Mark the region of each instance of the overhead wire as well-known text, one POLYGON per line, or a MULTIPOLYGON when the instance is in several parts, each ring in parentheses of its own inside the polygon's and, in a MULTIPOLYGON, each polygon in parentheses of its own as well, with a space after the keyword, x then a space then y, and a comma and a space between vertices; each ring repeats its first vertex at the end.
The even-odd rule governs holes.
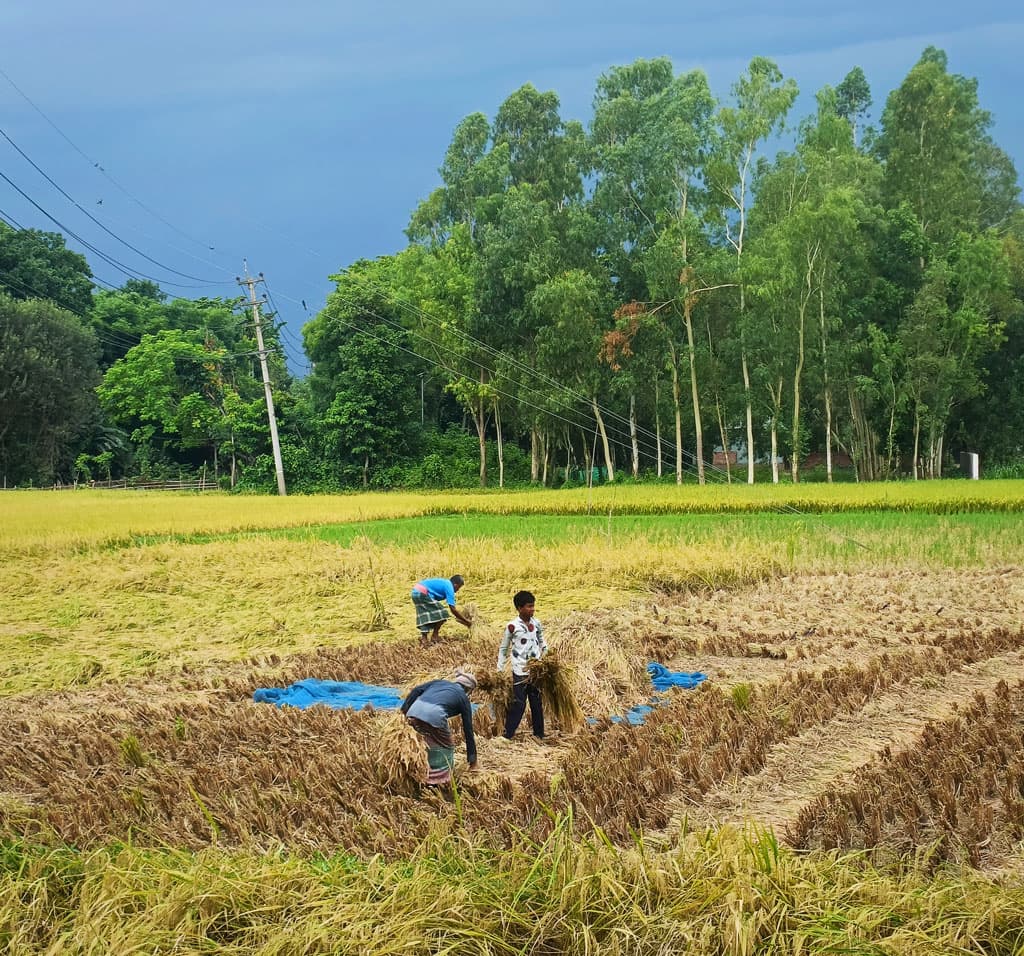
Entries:
POLYGON ((109 265, 130 278, 143 279, 148 279, 159 284, 191 289, 200 288, 203 286, 188 285, 167 280, 162 280, 127 265, 103 252, 68 227, 50 213, 21 188, 1 170, 0 177, 42 214, 66 234, 71 236, 109 265))
MULTIPOLYGON (((15 286, 41 300, 52 302, 65 311, 75 315, 86 323, 86 328, 94 334, 98 341, 119 350, 129 351, 139 345, 145 334, 137 336, 111 329, 97 329, 86 314, 56 297, 42 292, 20 277, 16 277, 5 271, 0 269, 0 281, 15 286)), ((230 352, 225 350, 221 354, 221 358, 231 358, 246 357, 257 354, 256 352, 230 352)), ((190 353, 177 353, 174 357, 192 359, 196 357, 190 353)))
MULTIPOLYGON (((437 352, 443 351, 442 345, 415 330, 410 330, 400 323, 367 308, 365 304, 352 299, 337 291, 339 298, 364 312, 397 329, 405 332, 424 342, 437 352)), ((555 398, 559 411, 580 415, 588 424, 578 420, 570 423, 589 434, 600 434, 600 427, 595 423, 591 428, 589 408, 585 415, 561 398, 555 398)), ((513 384, 518 384, 511 377, 472 358, 467 358, 470 364, 496 378, 502 378, 513 384)), ((618 443, 625 444, 630 440, 630 436, 616 425, 606 422, 605 431, 618 443)), ((645 441, 638 444, 651 459, 659 460, 656 448, 645 441)), ((532 403, 525 403, 530 407, 545 414, 553 415, 561 421, 569 423, 568 419, 532 403)), ((490 387, 503 396, 515 401, 521 401, 520 397, 500 390, 489 383, 490 387)), ((662 452, 661 458, 662 464, 674 465, 662 452)), ((434 363, 449 371, 453 369, 443 363, 434 363)), ((459 373, 461 377, 470 380, 468 376, 459 373)), ((420 356, 426 361, 432 361, 424 356, 420 356)))
POLYGON ((204 247, 209 251, 216 251, 215 247, 187 233, 163 217, 131 192, 116 179, 97 161, 90 156, 69 137, 15 82, 1 67, 0 75, 57 133, 77 153, 125 196, 158 221, 191 242, 204 247))
POLYGON ((27 162, 70 203, 103 231, 126 247, 151 263, 173 274, 211 286, 228 284, 228 280, 213 280, 182 272, 150 256, 136 246, 121 237, 109 228, 76 200, 23 150, 1 126, 0 134, 23 159, 27 162))
MULTIPOLYGON (((449 327, 461 340, 478 347, 495 357, 506 360, 513 366, 560 391, 573 397, 575 401, 596 405, 606 419, 621 424, 614 429, 617 442, 623 445, 633 442, 632 435, 626 440, 626 433, 621 426, 631 424, 627 418, 600 404, 596 400, 582 394, 521 362, 506 352, 488 344, 461 330, 449 327)), ((713 464, 704 463, 704 477, 719 485, 731 484, 731 475, 713 464)), ((441 328, 441 321, 424 310, 395 296, 389 295, 392 301, 441 328)), ((689 459, 690 464, 682 464, 682 469, 701 477, 696 455, 681 448, 677 452, 683 457, 689 459)), ((637 433, 645 435, 647 442, 645 449, 647 456, 659 461, 657 451, 652 451, 649 442, 653 439, 657 443, 657 435, 636 424, 637 433)), ((808 514, 788 504, 781 504, 772 507, 775 512, 808 519, 808 514)), ((365 281, 380 291, 388 291, 365 276, 360 276, 361 281, 365 281)), ((838 532, 832 532, 863 548, 867 547, 855 539, 838 532)), ((673 470, 677 468, 677 463, 667 459, 662 454, 662 464, 669 464, 673 470)), ((487 370, 496 376, 501 374, 496 368, 487 370)), ((609 431, 609 421, 605 421, 605 430, 609 431)), ((671 447, 676 450, 675 442, 671 442, 671 447)))
MULTIPOLYGON (((291 361, 296 367, 301 368, 308 372, 312 372, 312 367, 306 359, 304 346, 300 343, 292 332, 288 329, 287 322, 274 323, 280 334, 278 338, 286 361, 291 361), (297 359, 295 355, 288 353, 288 347, 289 343, 292 349, 296 349, 303 360, 297 359)), ((282 316, 268 283, 264 277, 264 286, 275 317, 282 316)))
MULTIPOLYGON (((568 424, 574 424, 581 429, 584 433, 596 436, 599 432, 598 426, 588 427, 578 423, 571 423, 565 418, 524 400, 521 396, 513 395, 496 388, 492 385, 496 393, 525 405, 568 424)), ((399 329, 409 331, 405 326, 366 308, 365 304, 349 298, 339 291, 334 293, 347 303, 360 309, 365 313, 399 329)), ((780 514, 788 515, 806 520, 821 520, 815 516, 802 511, 788 504, 772 505, 769 509, 780 514)), ((720 469, 714 466, 705 466, 705 477, 708 477, 709 473, 714 483, 722 485, 728 481, 728 476, 720 469)), ((853 537, 829 528, 830 533, 850 542, 863 549, 869 550, 867 546, 853 537)), ((696 466, 696 457, 686 452, 686 454, 695 464, 683 464, 683 469, 699 476, 699 471, 696 466)), ((621 444, 626 445, 626 433, 616 428, 613 433, 616 437, 616 441, 621 444)), ((450 372, 468 381, 472 381, 469 377, 462 374, 441 363, 436 363, 450 372)), ((658 459, 656 452, 652 452, 650 445, 644 445, 647 455, 657 461, 658 459)), ((589 403, 591 400, 579 393, 573 393, 571 389, 564 390, 589 403)), ((563 402, 559 405, 565 412, 574 410, 563 402)), ((496 369, 487 369, 497 377, 502 374, 496 369)), ((411 352, 425 361, 431 361, 417 352, 411 352)), ((667 462, 674 467, 674 463, 662 456, 662 464, 667 462)), ((628 423, 628 419, 622 416, 613 416, 624 422, 628 423)), ((352 325, 341 320, 347 326, 358 330, 359 326, 352 325)), ((472 360, 472 363, 483 369, 488 368, 472 360)), ((507 356, 507 353, 499 353, 491 347, 493 352, 507 356)), ((531 372, 528 366, 522 366, 527 372, 531 372)), ((604 430, 609 431, 607 422, 604 430)), ((646 432, 652 437, 656 437, 652 433, 646 432)), ((423 315, 430 315, 424 311, 423 315)), ((436 347, 436 343, 432 343, 436 347)), ((504 377, 508 380, 508 376, 504 377)))

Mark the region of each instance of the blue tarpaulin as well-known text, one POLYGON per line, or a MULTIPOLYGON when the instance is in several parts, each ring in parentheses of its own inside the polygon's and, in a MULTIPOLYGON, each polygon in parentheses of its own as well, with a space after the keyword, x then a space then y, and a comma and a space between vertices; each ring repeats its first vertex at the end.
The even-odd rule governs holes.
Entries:
POLYGON ((360 710, 369 705, 378 710, 394 710, 399 708, 404 698, 398 688, 378 686, 357 682, 321 680, 310 678, 293 684, 286 688, 258 688, 253 695, 254 701, 272 703, 278 706, 286 705, 304 709, 320 704, 336 709, 360 710))
POLYGON ((649 662, 647 668, 652 684, 657 691, 663 692, 673 688, 693 689, 708 678, 706 674, 699 672, 692 672, 670 671, 663 665, 656 662, 649 662))
MULTIPOLYGON (((397 710, 404 698, 398 688, 371 685, 360 682, 334 681, 309 678, 293 684, 286 688, 258 688, 253 695, 253 700, 282 706, 286 705, 304 709, 320 704, 336 709, 360 710, 369 705, 378 710, 397 710)), ((672 672, 659 663, 650 662, 647 667, 654 690, 663 693, 673 688, 692 689, 708 678, 705 673, 672 672)), ((615 723, 626 722, 635 726, 643 723, 646 716, 664 700, 654 696, 648 704, 638 704, 621 716, 616 715, 611 718, 615 723)), ((590 718, 589 723, 597 723, 597 718, 590 718)))

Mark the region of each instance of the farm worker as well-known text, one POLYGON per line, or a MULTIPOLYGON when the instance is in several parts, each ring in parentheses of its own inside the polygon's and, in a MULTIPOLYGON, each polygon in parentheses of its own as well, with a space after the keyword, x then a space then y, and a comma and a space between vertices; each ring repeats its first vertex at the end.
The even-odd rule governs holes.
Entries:
POLYGON ((412 589, 411 596, 416 613, 416 625, 420 635, 419 640, 422 645, 438 641, 440 629, 449 616, 449 611, 457 620, 468 628, 472 623, 456 607, 455 595, 465 583, 461 575, 455 574, 450 579, 438 578, 429 578, 417 582, 412 589))
POLYGON ((457 671, 453 680, 434 680, 419 685, 412 689, 401 705, 401 711, 406 715, 408 722, 424 740, 427 748, 428 766, 427 785, 441 786, 449 784, 454 763, 454 745, 448 722, 454 716, 461 716, 469 770, 477 770, 477 754, 472 719, 472 708, 468 696, 478 685, 472 673, 457 671))
POLYGON ((512 739, 524 715, 528 699, 530 708, 533 735, 540 740, 544 737, 544 722, 540 690, 530 681, 527 666, 531 660, 540 659, 547 650, 540 621, 535 618, 535 597, 530 591, 521 590, 514 595, 513 602, 518 614, 505 628, 498 653, 497 668, 500 673, 510 658, 513 672, 513 699, 507 713, 504 738, 512 739))

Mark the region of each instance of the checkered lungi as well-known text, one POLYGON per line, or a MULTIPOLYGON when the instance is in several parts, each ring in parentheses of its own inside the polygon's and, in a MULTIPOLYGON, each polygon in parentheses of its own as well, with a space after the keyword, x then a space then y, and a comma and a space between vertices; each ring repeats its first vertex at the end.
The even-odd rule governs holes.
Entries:
POLYGON ((450 730, 436 727, 416 717, 408 717, 407 721, 423 739, 427 747, 428 767, 426 783, 433 786, 448 784, 451 780, 451 774, 454 763, 454 744, 450 730))
POLYGON ((435 600, 428 594, 413 590, 412 599, 416 613, 416 626, 420 632, 425 633, 431 629, 433 625, 448 619, 450 615, 447 603, 443 600, 435 600))

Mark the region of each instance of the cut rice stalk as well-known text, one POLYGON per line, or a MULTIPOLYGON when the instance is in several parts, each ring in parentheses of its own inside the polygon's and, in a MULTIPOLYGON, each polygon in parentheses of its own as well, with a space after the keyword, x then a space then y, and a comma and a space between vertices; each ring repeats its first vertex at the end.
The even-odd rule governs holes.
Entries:
POLYGON ((376 768, 379 783, 390 791, 405 793, 415 793, 418 784, 426 780, 427 772, 426 748, 422 740, 408 723, 405 715, 399 712, 380 718, 380 730, 377 745, 378 758, 376 768))
POLYGON ((540 691, 545 712, 555 719, 563 732, 572 733, 584 725, 584 714, 573 691, 575 680, 574 668, 564 660, 557 651, 550 651, 546 656, 538 660, 530 661, 527 666, 530 680, 540 691))

